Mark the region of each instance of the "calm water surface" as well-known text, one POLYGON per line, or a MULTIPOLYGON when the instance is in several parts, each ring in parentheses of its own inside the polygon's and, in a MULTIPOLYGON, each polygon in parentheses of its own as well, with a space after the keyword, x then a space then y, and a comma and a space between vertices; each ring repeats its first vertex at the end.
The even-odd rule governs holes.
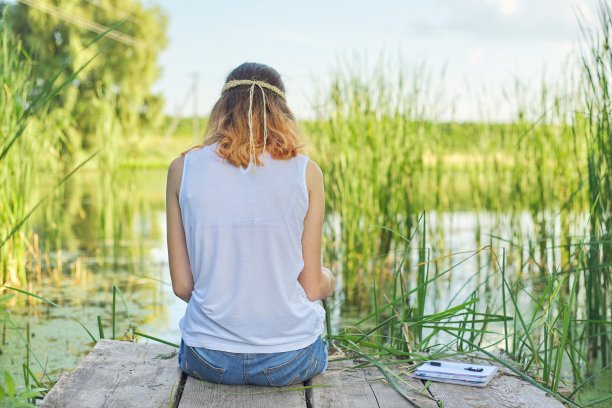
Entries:
MULTIPOLYGON (((41 237, 41 248, 51 240, 61 240, 62 254, 52 253, 48 261, 42 260, 43 269, 50 264, 57 267, 59 257, 62 262, 62 272, 43 272, 39 280, 35 273, 30 273, 28 290, 59 304, 61 309, 18 293, 9 303, 10 315, 14 325, 3 323, 0 364, 22 382, 22 365, 26 360, 26 334, 29 329, 31 353, 29 359, 32 370, 40 377, 44 369, 54 381, 62 370, 72 370, 93 345, 93 341, 76 320, 81 321, 95 337, 99 337, 97 316, 101 316, 105 338, 111 338, 111 309, 113 284, 119 287, 124 295, 126 304, 117 296, 116 338, 131 337, 130 326, 139 331, 178 344, 180 340, 178 322, 185 312, 186 303, 173 295, 168 266, 165 227, 165 171, 138 170, 121 173, 101 183, 99 175, 92 173, 79 174, 71 181, 62 197, 39 214, 32 224, 41 237), (53 225, 44 220, 55 211, 60 221, 53 225)), ((447 256, 430 267, 430 274, 442 273, 452 265, 459 264, 435 284, 427 305, 429 311, 438 311, 454 301, 465 299, 474 291, 490 297, 500 283, 498 275, 493 272, 490 251, 477 249, 490 245, 498 249, 513 245, 494 237, 499 236, 515 241, 534 238, 542 232, 529 214, 525 213, 515 217, 479 212, 432 212, 427 213, 430 236, 431 257, 447 256)), ((337 296, 331 316, 334 327, 355 317, 355 307, 343 304, 342 296, 337 296)), ((550 213, 545 236, 554 236, 562 226, 554 215, 550 213)), ((580 234, 585 228, 584 216, 578 214, 573 221, 571 233, 580 234)), ((514 249, 515 257, 528 256, 529 247, 514 249)), ((559 255, 558 251, 547 250, 551 267, 559 255)), ((417 259, 417 249, 408 251, 414 264, 417 259)), ((525 283, 528 288, 530 277, 525 277, 525 283)), ((151 341, 138 336, 138 341, 151 341)))

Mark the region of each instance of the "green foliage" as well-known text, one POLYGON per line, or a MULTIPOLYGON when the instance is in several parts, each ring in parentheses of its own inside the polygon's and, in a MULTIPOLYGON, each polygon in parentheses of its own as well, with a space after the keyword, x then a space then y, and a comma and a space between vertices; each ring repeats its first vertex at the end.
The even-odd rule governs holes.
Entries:
MULTIPOLYGON (((588 265, 585 275, 585 284, 591 295, 588 300, 588 319, 593 322, 612 319, 612 302, 610 298, 610 288, 612 284, 612 47, 612 4, 608 1, 601 1, 599 16, 600 27, 595 36, 584 30, 588 48, 582 55, 584 79, 583 87, 584 117, 573 125, 578 131, 584 129, 588 147, 587 171, 590 202, 590 245, 588 257, 588 265)), ((603 365, 607 365, 612 359, 610 352, 612 344, 609 331, 597 324, 589 324, 588 330, 593 339, 593 347, 590 351, 593 358, 601 358, 603 365)))
POLYGON ((15 384, 14 380, 9 372, 3 371, 2 374, 2 382, 0 382, 0 406, 8 408, 27 407, 35 407, 35 404, 28 402, 32 398, 41 396, 41 393, 46 390, 43 388, 26 388, 22 390, 17 390, 15 384))
MULTIPOLYGON (((429 74, 421 68, 406 76, 404 68, 390 73, 384 64, 365 77, 353 66, 336 72, 317 121, 303 123, 326 178, 328 214, 325 226, 325 248, 333 270, 343 274, 344 306, 360 304, 359 311, 372 309, 354 325, 346 325, 336 334, 328 320, 328 338, 379 368, 392 385, 400 379, 386 364, 399 358, 417 362, 425 358, 480 352, 561 399, 557 391, 573 378, 576 394, 597 372, 597 363, 609 361, 610 328, 611 204, 612 134, 610 130, 610 8, 602 7, 602 33, 584 59, 583 114, 573 115, 575 108, 558 96, 566 91, 544 86, 534 105, 529 107, 519 85, 508 103, 518 103, 515 120, 508 124, 472 123, 446 123, 436 119, 437 96, 429 74), (444 242, 421 213, 428 210, 458 210, 466 202, 471 210, 492 210, 499 219, 510 212, 512 240, 491 236, 491 242, 456 262, 442 263, 461 254, 445 253, 444 242), (471 258, 485 259, 468 281, 478 283, 468 297, 441 304, 438 288, 449 283, 460 264, 471 258), (587 207, 589 214, 589 236, 577 236, 567 225, 587 207), (526 209, 534 222, 536 239, 524 239, 521 215, 526 209), (500 257, 493 243, 496 239, 509 245, 500 257), (503 358, 493 350, 503 346, 503 358)), ((153 45, 128 44, 109 37, 85 49, 84 44, 95 35, 63 20, 20 4, 10 7, 16 19, 12 29, 32 48, 28 51, 2 26, 1 92, 2 158, 8 165, 0 169, 2 186, 12 193, 1 198, 0 219, 11 237, 31 212, 33 198, 27 195, 48 159, 60 158, 60 147, 78 150, 96 145, 102 148, 102 169, 116 169, 125 131, 135 135, 142 123, 156 116, 155 99, 147 92, 157 73, 154 57, 163 43, 163 18, 157 9, 146 9, 135 2, 62 0, 62 11, 108 25, 123 18, 118 30, 140 42, 157 41, 153 45), (34 97, 48 87, 50 77, 68 85, 50 107, 28 119, 28 129, 19 124, 34 97), (38 130, 40 138, 14 137, 38 130), (85 70, 79 63, 98 56, 85 70), (17 160, 36 157, 41 160, 17 160)), ((101 230, 116 249, 136 217, 121 208, 135 205, 133 197, 120 197, 114 172, 102 172, 96 204, 105 211, 95 220, 88 241, 95 243, 101 230)), ((116 294, 124 304, 132 334, 168 343, 164 340, 135 330, 122 292, 114 286, 110 334, 115 338, 116 294)), ((2 262, 19 253, 18 241, 0 247, 2 262)), ((5 378, 2 395, 18 400, 14 385, 5 378)), ((18 293, 58 306, 32 292, 11 288, 18 293)), ((102 316, 98 318, 98 336, 104 336, 102 316)), ((165 138, 156 148, 168 151, 165 138)), ((94 334, 80 323, 93 341, 94 334)))
MULTIPOLYGON (((569 404, 575 404, 557 392, 564 386, 587 383, 586 376, 609 364, 611 308, 610 293, 612 258, 612 198, 611 53, 612 13, 607 1, 600 4, 600 29, 583 59, 584 79, 565 90, 544 83, 534 105, 527 104, 519 86, 511 98, 518 103, 515 121, 505 125, 475 124, 446 124, 419 116, 432 101, 415 87, 413 92, 400 92, 402 80, 391 81, 382 64, 372 75, 362 75, 352 68, 338 72, 322 105, 324 114, 316 121, 305 124, 326 178, 329 213, 326 233, 332 237, 326 256, 335 271, 342 274, 347 303, 354 302, 355 294, 367 292, 366 283, 371 282, 370 313, 330 337, 338 345, 380 368, 388 379, 389 369, 383 366, 401 358, 417 362, 422 359, 478 352, 509 368, 533 384, 569 404), (422 217, 422 228, 414 221, 421 210, 448 210, 447 199, 456 197, 442 186, 451 170, 464 170, 473 199, 471 208, 492 210, 500 220, 510 213, 512 240, 491 236, 491 244, 473 252, 463 260, 439 271, 440 260, 458 255, 444 253, 443 241, 427 249, 427 237, 433 235, 422 217), (481 252, 489 254, 486 277, 478 269, 468 281, 477 281, 476 289, 468 298, 440 306, 435 287, 451 281, 451 273, 459 264, 481 252), (589 215, 587 229, 570 232, 571 217, 583 214, 586 209, 589 215), (526 209, 533 221, 536 239, 524 239, 523 213, 526 209), (465 167, 449 165, 444 155, 465 151, 465 167), (499 255, 493 242, 499 240, 509 245, 508 254, 499 255), (434 204, 418 194, 435 197, 434 204), (501 347, 502 355, 493 351, 501 347)), ((411 82, 429 77, 419 72, 411 82)))
MULTIPOLYGON (((0 183, 2 194, 0 194, 0 241, 4 241, 9 235, 10 230, 22 220, 26 212, 28 190, 34 185, 32 166, 21 158, 41 154, 39 163, 42 165, 50 163, 45 159, 49 156, 40 151, 49 147, 48 138, 42 137, 35 142, 19 136, 27 131, 25 122, 29 106, 32 87, 30 76, 32 65, 18 40, 11 34, 6 25, 6 20, 3 16, 0 20, 0 83, 2 87, 0 91, 0 164, 0 183), (19 154, 8 154, 10 150, 19 154)), ((12 280, 19 280, 23 272, 23 263, 11 255, 23 251, 23 243, 11 241, 11 245, 0 244, 0 257, 2 264, 2 283, 6 280, 8 275, 12 275, 12 280)))
POLYGON ((327 200, 330 216, 327 236, 333 242, 341 242, 345 249, 339 265, 334 265, 335 271, 343 273, 348 299, 365 295, 365 285, 380 273, 385 254, 392 250, 393 238, 391 230, 372 227, 385 226, 398 229, 409 236, 416 212, 412 191, 419 190, 419 179, 423 170, 423 156, 432 123, 422 119, 424 108, 430 100, 423 97, 423 90, 428 84, 427 77, 422 81, 415 81, 424 71, 417 71, 408 79, 401 68, 391 73, 385 69, 385 60, 372 75, 364 76, 358 69, 358 62, 334 73, 330 90, 325 95, 320 107, 322 117, 307 125, 308 138, 313 145, 313 152, 326 177, 327 200))
MULTIPOLYGON (((151 94, 151 86, 158 77, 160 72, 157 62, 159 52, 167 42, 166 33, 167 19, 158 6, 146 7, 138 1, 101 0, 96 2, 81 0, 44 1, 45 7, 33 6, 17 3, 11 6, 9 10, 12 31, 20 38, 35 64, 33 68, 34 93, 54 74, 61 70, 60 80, 73 74, 87 61, 97 54, 101 56, 87 66, 51 105, 51 109, 62 109, 62 126, 66 135, 67 150, 89 148, 96 145, 96 129, 107 117, 104 105, 96 104, 98 100, 111 100, 115 115, 122 128, 129 131, 129 136, 136 136, 138 129, 155 125, 161 116, 162 101, 160 96, 151 94), (108 28, 120 23, 118 28, 111 35, 91 46, 87 46, 99 33, 86 29, 85 24, 108 28)), ((36 0, 33 4, 44 3, 36 0)))
MULTIPOLYGON (((22 390, 17 390, 14 379, 8 371, 0 371, 0 407, 29 407, 36 406, 29 402, 32 398, 40 396, 42 392, 48 390, 42 387, 36 388, 29 388, 26 382, 26 387, 22 390)), ((18 329, 10 317, 10 315, 7 311, 5 305, 14 295, 5 293, 0 296, 0 321, 5 327, 7 326, 14 330, 18 329)))
MULTIPOLYGON (((62 140, 57 133, 53 132, 47 121, 52 122, 55 116, 47 110, 54 99, 93 59, 89 60, 60 82, 61 71, 57 72, 46 80, 38 91, 34 92, 32 84, 30 59, 21 60, 22 55, 28 56, 19 40, 14 37, 7 28, 7 17, 4 12, 0 19, 0 39, 2 43, 0 58, 0 73, 4 94, 0 102, 0 123, 2 130, 0 141, 0 184, 7 193, 2 195, 0 202, 0 234, 0 253, 4 262, 2 272, 2 282, 9 280, 17 282, 24 281, 22 263, 23 241, 12 239, 42 202, 52 194, 77 170, 98 153, 96 151, 65 175, 58 176, 59 180, 54 189, 44 194, 33 206, 30 201, 36 196, 30 193, 36 190, 36 176, 55 168, 60 173, 63 169, 59 160, 61 153, 56 144, 62 140), (37 127, 44 127, 40 137, 34 139, 29 133, 36 134, 37 127)), ((96 43, 107 32, 103 32, 94 38, 88 46, 96 43)))
MULTIPOLYGON (((394 273, 396 284, 393 290, 384 290, 385 302, 371 304, 370 312, 353 324, 343 326, 338 332, 328 336, 337 346, 379 368, 390 382, 402 380, 393 366, 400 361, 408 361, 417 364, 422 360, 459 357, 465 354, 477 354, 509 369, 530 383, 572 406, 576 404, 558 392, 564 386, 574 388, 576 394, 591 378, 585 379, 585 374, 592 373, 599 362, 592 360, 588 351, 597 346, 597 340, 592 338, 586 328, 593 325, 603 332, 609 332, 611 321, 588 321, 588 310, 580 306, 580 299, 591 299, 590 294, 580 284, 588 275, 585 260, 590 243, 577 245, 569 266, 557 265, 558 272, 547 276, 537 293, 529 289, 518 276, 511 280, 507 278, 505 254, 500 255, 490 247, 464 254, 459 261, 433 276, 420 272, 425 265, 435 264, 438 260, 420 256, 418 264, 412 267, 418 271, 416 279, 411 280, 412 271, 402 268, 404 258, 394 273), (484 289, 482 284, 464 300, 452 300, 446 305, 438 299, 427 308, 421 306, 422 298, 435 295, 437 286, 445 284, 445 280, 462 263, 471 258, 478 256, 480 252, 491 254, 490 260, 498 269, 484 277, 484 282, 499 282, 499 286, 484 289), (575 388, 567 377, 573 373, 575 388), (508 306, 502 293, 507 293, 508 306), (487 299, 487 292, 493 295, 487 299)), ((426 229, 425 217, 418 229, 426 229)), ((415 237, 403 237, 408 245, 415 237)), ((424 239, 419 245, 427 246, 424 239)), ((410 251, 406 250, 405 259, 410 251)))
MULTIPOLYGON (((416 219, 422 211, 491 211, 511 214, 519 231, 521 212, 528 211, 535 222, 538 236, 548 236, 551 226, 550 211, 583 211, 588 205, 579 168, 586 160, 586 143, 582 140, 572 144, 572 127, 565 121, 571 108, 568 98, 574 95, 574 89, 565 90, 543 83, 541 93, 533 95, 517 85, 513 98, 519 101, 515 119, 509 123, 450 123, 436 119, 445 111, 438 103, 440 81, 432 79, 437 76, 422 67, 412 70, 401 65, 395 70, 390 62, 383 60, 372 69, 360 70, 356 60, 334 72, 330 88, 319 99, 320 115, 316 120, 302 123, 309 143, 312 147, 311 156, 321 167, 326 178, 327 211, 326 236, 333 244, 325 246, 336 272, 343 273, 347 299, 367 303, 370 297, 364 295, 369 282, 385 273, 385 265, 392 263, 401 249, 391 229, 404 236, 410 236, 415 230, 416 219)), ((545 242, 541 242, 536 249, 545 261, 545 242)), ((427 272, 423 263, 418 273, 424 277, 427 272)), ((541 272, 546 272, 547 262, 542 262, 541 272)), ((425 260, 427 254, 420 252, 419 256, 425 260)), ((508 106, 518 103, 510 99, 508 106)))

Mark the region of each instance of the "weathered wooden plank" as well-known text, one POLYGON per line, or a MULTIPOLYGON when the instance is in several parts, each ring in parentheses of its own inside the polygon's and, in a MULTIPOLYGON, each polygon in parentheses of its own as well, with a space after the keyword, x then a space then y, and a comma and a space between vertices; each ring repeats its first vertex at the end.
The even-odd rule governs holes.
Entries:
MULTIPOLYGON (((372 389, 375 394, 379 407, 384 408, 406 407, 410 405, 386 380, 380 371, 376 368, 367 367, 362 369, 369 382, 372 389)), ((410 397, 415 404, 422 408, 439 408, 438 404, 431 396, 421 381, 413 378, 406 374, 401 375, 403 382, 397 381, 403 392, 410 397)), ((395 372, 403 372, 402 368, 397 367, 395 372)), ((408 372, 406 366, 406 373, 408 372)))
MULTIPOLYGON (((469 355, 456 356, 455 360, 479 364, 492 364, 498 366, 498 372, 493 380, 486 386, 482 388, 435 382, 431 383, 429 390, 432 395, 443 402, 445 407, 490 407, 494 408, 501 407, 563 407, 564 405, 543 391, 523 380, 507 368, 495 362, 490 358, 481 353, 473 353, 469 355)), ((501 354, 497 357, 504 358, 501 354)))
POLYGON ((253 408, 257 407, 266 408, 305 408, 306 406, 304 389, 300 385, 288 387, 269 387, 247 386, 243 385, 239 386, 219 385, 196 379, 192 377, 188 377, 178 406, 180 408, 210 407, 223 408, 230 408, 234 407, 239 408, 253 408))
MULTIPOLYGON (((390 408, 411 406, 409 402, 404 399, 397 391, 387 384, 381 372, 375 368, 354 368, 354 363, 345 361, 337 362, 331 361, 325 373, 312 379, 312 383, 315 387, 312 391, 312 404, 313 408, 326 407, 338 407, 355 408, 378 407, 390 408)), ((422 408, 437 407, 436 403, 430 397, 420 381, 404 376, 407 384, 402 384, 403 391, 408 395, 422 408)))
MULTIPOLYGON (((39 406, 48 407, 118 407, 133 406, 190 408, 203 406, 228 407, 282 407, 297 408, 344 407, 351 408, 374 407, 392 408, 410 406, 408 402, 388 384, 381 372, 375 368, 356 368, 353 362, 331 360, 327 372, 312 379, 313 388, 308 393, 298 387, 265 387, 217 385, 188 377, 181 373, 176 360, 177 349, 158 343, 136 343, 108 340, 100 340, 77 369, 63 375, 39 406)), ((489 407, 493 408, 510 407, 542 407, 563 408, 562 404, 542 391, 505 370, 501 368, 496 377, 485 388, 480 388, 433 382, 429 385, 429 393, 445 407, 489 407)), ((402 374, 401 389, 419 406, 425 408, 436 408, 437 404, 424 389, 422 382, 408 376, 406 367, 406 374, 402 374)), ((395 366, 395 372, 403 372, 402 366, 395 366)))
POLYGON ((482 388, 436 382, 431 382, 429 390, 434 397, 442 401, 444 407, 461 408, 516 408, 520 407, 563 408, 563 404, 527 382, 515 376, 502 373, 498 373, 494 379, 486 386, 482 388))
POLYGON ((155 407, 168 407, 173 397, 173 388, 178 386, 182 374, 177 362, 177 348, 155 343, 138 343, 101 339, 75 370, 64 374, 42 401, 41 406, 69 408, 75 407, 123 407, 132 406, 155 407))
POLYGON ((376 397, 362 369, 353 369, 353 362, 343 361, 336 362, 330 361, 326 370, 323 374, 315 376, 312 380, 312 385, 315 386, 312 390, 312 405, 314 408, 323 407, 353 408, 372 407, 378 406, 376 397))

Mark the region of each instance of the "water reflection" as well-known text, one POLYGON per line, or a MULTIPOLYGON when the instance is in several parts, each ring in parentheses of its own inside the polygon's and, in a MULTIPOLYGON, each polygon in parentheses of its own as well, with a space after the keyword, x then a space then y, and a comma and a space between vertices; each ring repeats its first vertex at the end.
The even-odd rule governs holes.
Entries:
MULTIPOLYGON (((44 368, 51 378, 57 379, 61 370, 71 370, 92 347, 92 339, 74 319, 81 321, 97 339, 98 335, 97 316, 101 317, 105 338, 111 338, 111 311, 113 284, 125 294, 127 310, 117 297, 116 338, 130 336, 130 318, 136 330, 176 343, 180 341, 178 323, 187 305, 173 294, 168 267, 165 224, 165 170, 129 171, 103 177, 94 173, 78 173, 67 186, 62 199, 52 203, 33 220, 34 229, 40 236, 40 254, 51 252, 51 256, 30 259, 30 270, 42 269, 48 272, 29 277, 27 289, 59 305, 61 309, 19 293, 9 304, 10 314, 17 327, 3 324, 0 364, 18 378, 22 375, 22 363, 26 361, 25 335, 29 327, 31 349, 30 366, 39 378, 44 368), (44 221, 53 215, 60 221, 56 226, 44 221)), ((568 221, 551 212, 533 216, 529 213, 505 214, 482 212, 432 212, 427 213, 429 258, 437 260, 427 265, 430 276, 445 275, 432 284, 425 306, 425 313, 442 310, 457 300, 465 300, 474 292, 495 310, 501 307, 501 299, 496 299, 501 282, 493 252, 508 251, 508 274, 526 274, 523 281, 527 290, 534 290, 539 276, 552 270, 564 257, 561 243, 554 242, 554 237, 583 235, 586 227, 586 214, 573 214, 568 221)), ((420 236, 417 232, 411 246, 399 240, 393 244, 391 254, 382 260, 390 283, 396 268, 404 268, 410 286, 416 285, 416 273, 412 272, 418 263, 420 236), (409 261, 401 264, 404 255, 409 261)), ((339 274, 343 264, 343 247, 339 239, 339 220, 329 213, 326 228, 326 262, 339 274)), ((349 321, 369 304, 347 304, 338 291, 331 315, 333 327, 349 321)), ((387 289, 383 276, 379 287, 382 294, 387 289)), ((150 341, 140 337, 137 341, 150 341)))

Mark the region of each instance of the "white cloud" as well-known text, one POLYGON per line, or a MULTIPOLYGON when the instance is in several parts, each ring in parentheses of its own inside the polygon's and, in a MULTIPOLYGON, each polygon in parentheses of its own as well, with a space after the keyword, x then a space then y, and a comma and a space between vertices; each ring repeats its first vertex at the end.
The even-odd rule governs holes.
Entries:
POLYGON ((471 65, 477 65, 482 61, 483 55, 483 50, 480 48, 470 49, 467 56, 468 60, 471 65))
POLYGON ((413 30, 427 36, 446 35, 450 32, 457 34, 472 36, 481 39, 494 39, 564 41, 577 39, 579 27, 577 20, 578 14, 584 14, 585 24, 593 24, 594 20, 591 10, 596 10, 598 0, 441 0, 436 0, 442 11, 444 18, 434 24, 430 22, 420 21, 413 22, 413 30))
POLYGON ((518 0, 495 0, 494 3, 497 3, 499 13, 503 15, 512 15, 517 13, 517 11, 521 8, 522 4, 520 4, 518 0))

